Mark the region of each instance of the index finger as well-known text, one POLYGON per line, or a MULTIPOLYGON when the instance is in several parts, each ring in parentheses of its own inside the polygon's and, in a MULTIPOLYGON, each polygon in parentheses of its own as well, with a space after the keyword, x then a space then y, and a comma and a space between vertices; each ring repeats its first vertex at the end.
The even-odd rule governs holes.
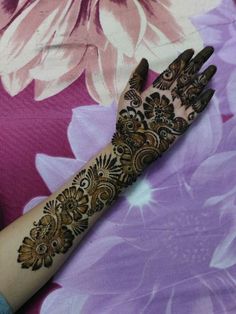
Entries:
POLYGON ((157 77, 153 83, 153 87, 158 89, 165 90, 169 89, 174 82, 188 64, 192 57, 194 53, 194 49, 188 49, 181 53, 178 57, 178 58, 174 60, 164 72, 157 77))

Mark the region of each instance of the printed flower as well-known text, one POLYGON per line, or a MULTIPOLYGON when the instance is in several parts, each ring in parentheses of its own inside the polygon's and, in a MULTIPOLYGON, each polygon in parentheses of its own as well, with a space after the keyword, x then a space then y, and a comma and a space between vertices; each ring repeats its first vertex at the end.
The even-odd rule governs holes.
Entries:
MULTIPOLYGON (((231 258, 231 269, 218 267, 215 257, 218 246, 223 243, 229 229, 222 219, 221 205, 225 202, 218 202, 210 199, 227 193, 235 183, 235 175, 232 169, 235 162, 233 154, 222 146, 225 138, 230 150, 236 137, 231 133, 233 124, 225 124, 222 138, 222 124, 216 101, 212 103, 207 112, 175 146, 170 154, 152 166, 137 183, 124 193, 97 228, 86 239, 84 244, 54 280, 63 287, 47 296, 41 308, 41 313, 56 313, 58 309, 58 299, 65 312, 72 313, 76 310, 85 313, 91 313, 95 307, 102 313, 137 313, 141 311, 145 313, 170 313, 193 314, 200 312, 212 314, 218 312, 230 313, 230 309, 235 306, 235 289, 234 260, 231 258), (223 170, 224 174, 223 191, 221 179, 223 170), (222 291, 229 291, 224 294, 218 294, 222 291), (226 137, 225 127, 228 131, 226 137), (229 171, 225 172, 226 167, 229 171)), ((76 160, 87 160, 109 142, 114 130, 116 115, 116 107, 87 106, 78 108, 73 111, 73 117, 68 129, 68 137, 73 151, 77 159, 72 159, 51 157, 41 154, 37 156, 36 163, 38 169, 47 186, 53 191, 68 178, 82 165, 76 164, 76 160), (97 144, 97 130, 104 131, 103 141, 97 144), (85 148, 94 141, 89 155, 85 148), (104 125, 104 115, 107 121, 104 125)), ((226 250, 222 258, 226 266, 231 254, 226 250)))
POLYGON ((199 49, 202 45, 201 39, 189 19, 190 16, 198 14, 214 7, 219 4, 220 0, 211 0, 196 4, 194 0, 162 1, 142 0, 138 1, 132 0, 128 1, 92 0, 33 1, 27 0, 18 1, 14 0, 9 5, 7 1, 2 1, 0 5, 0 27, 2 35, 0 41, 0 71, 2 84, 11 95, 16 95, 34 80, 35 84, 35 99, 41 100, 56 94, 63 90, 80 77, 85 70, 86 84, 90 95, 100 103, 108 104, 119 95, 125 84, 131 70, 136 62, 144 56, 148 58, 152 69, 159 72, 182 50, 191 45, 199 49))
POLYGON ((4 29, 11 20, 11 19, 15 17, 18 12, 30 1, 28 0, 14 0, 12 1, 1 1, 0 6, 0 29, 4 29))
POLYGON ((62 193, 57 196, 57 200, 60 202, 61 209, 61 213, 60 214, 62 219, 62 223, 67 225, 72 223, 73 220, 77 221, 81 219, 82 218, 82 214, 86 213, 86 212, 88 208, 88 197, 87 195, 83 195, 83 190, 81 189, 77 189, 73 186, 68 189, 65 189, 62 193))
POLYGON ((192 18, 191 19, 196 28, 199 29, 205 45, 209 44, 215 46, 215 52, 210 62, 217 65, 217 74, 215 80, 217 83, 216 93, 221 104, 221 111, 224 115, 228 115, 231 113, 236 113, 236 107, 235 98, 236 92, 235 88, 236 82, 236 73, 235 68, 236 60, 235 56, 236 42, 236 27, 235 23, 236 3, 234 0, 223 0, 219 6, 206 14, 192 18))

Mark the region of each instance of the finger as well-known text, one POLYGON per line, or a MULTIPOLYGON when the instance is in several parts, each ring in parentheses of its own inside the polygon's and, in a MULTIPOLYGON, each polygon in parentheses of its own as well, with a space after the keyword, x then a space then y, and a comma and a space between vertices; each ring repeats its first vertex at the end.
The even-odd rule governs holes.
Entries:
POLYGON ((213 53, 214 52, 214 48, 210 46, 208 46, 204 48, 195 56, 186 69, 186 71, 188 71, 192 74, 194 75, 195 74, 200 70, 203 65, 210 57, 213 53))
POLYGON ((195 75, 196 75, 203 65, 210 57, 213 53, 214 52, 214 48, 209 46, 203 49, 194 57, 181 74, 178 78, 177 81, 177 85, 178 89, 180 89, 189 84, 192 80, 195 75))
POLYGON ((190 107, 188 109, 186 113, 187 113, 188 120, 190 123, 195 119, 197 115, 203 111, 207 106, 212 98, 215 92, 216 91, 212 89, 208 89, 200 95, 197 101, 190 107))
POLYGON ((198 75, 185 87, 181 89, 175 88, 172 93, 173 98, 180 98, 180 99, 182 103, 185 107, 188 107, 194 103, 195 103, 198 97, 209 82, 215 74, 218 68, 214 65, 210 65, 205 71, 198 75))
POLYGON ((163 90, 169 89, 176 79, 187 65, 191 59, 194 53, 194 49, 188 49, 183 52, 183 53, 179 55, 177 59, 173 61, 167 69, 159 76, 156 79, 153 83, 153 87, 163 90))
MULTIPOLYGON (((126 106, 127 105, 129 105, 136 108, 142 105, 142 99, 140 95, 140 92, 146 80, 148 72, 149 66, 148 62, 147 60, 143 58, 139 64, 131 75, 127 85, 123 93, 125 103, 127 102, 126 106)), ((123 104, 120 105, 123 106, 123 104)))
POLYGON ((144 58, 143 58, 138 65, 134 71, 131 75, 128 83, 126 87, 126 90, 133 89, 137 91, 138 92, 140 92, 142 88, 146 81, 147 76, 149 67, 148 61, 144 58))

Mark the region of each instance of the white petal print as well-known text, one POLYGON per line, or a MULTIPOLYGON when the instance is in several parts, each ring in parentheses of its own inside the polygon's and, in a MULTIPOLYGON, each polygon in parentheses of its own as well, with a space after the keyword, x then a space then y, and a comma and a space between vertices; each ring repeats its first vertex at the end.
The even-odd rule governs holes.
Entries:
POLYGON ((30 70, 34 65, 38 63, 41 57, 41 54, 39 54, 24 67, 14 72, 12 72, 8 74, 2 75, 1 80, 4 87, 11 96, 15 96, 16 95, 32 82, 32 80, 33 80, 29 74, 30 70))
POLYGON ((214 308, 211 300, 211 296, 210 293, 207 293, 207 294, 198 299, 197 297, 193 305, 191 312, 191 314, 197 314, 201 313, 214 314, 214 308))
POLYGON ((166 69, 166 68, 171 62, 174 59, 178 56, 178 51, 175 46, 175 45, 170 42, 168 38, 153 25, 148 23, 145 36, 143 40, 138 47, 136 51, 136 59, 140 59, 144 56, 146 56, 145 51, 147 48, 149 51, 149 57, 148 61, 151 69, 159 73, 166 69))
MULTIPOLYGON (((219 236, 219 243, 216 247, 210 262, 210 266, 219 269, 224 269, 232 266, 236 264, 236 206, 235 204, 236 198, 235 175, 236 151, 229 151, 216 154, 204 161, 198 168, 192 177, 190 184, 197 187, 195 189, 197 198, 202 197, 205 199, 204 208, 215 208, 216 214, 220 216, 222 226, 224 231, 219 236), (199 186, 198 182, 202 182, 201 187, 199 186), (231 175, 232 179, 228 181, 228 179, 231 175)), ((217 228, 217 226, 213 226, 213 228, 217 228)), ((217 229, 214 233, 218 233, 217 229)))
POLYGON ((116 81, 114 76, 112 76, 112 73, 116 71, 117 59, 117 51, 111 44, 107 42, 106 47, 102 50, 99 51, 99 61, 105 84, 107 84, 107 87, 109 92, 111 96, 111 98, 117 95, 117 90, 116 81))
MULTIPOLYGON (((171 60, 183 50, 191 46, 197 49, 202 48, 202 40, 197 30, 190 20, 192 16, 218 5, 220 0, 201 1, 196 4, 196 0, 167 0, 158 1, 148 0, 112 1, 108 0, 57 0, 43 1, 37 0, 28 2, 24 9, 17 14, 13 13, 12 19, 4 30, 0 28, 2 36, 0 40, 0 75, 4 77, 4 86, 11 95, 17 94, 34 79, 36 82, 35 99, 39 101, 57 94, 62 91, 80 77, 82 73, 78 67, 78 73, 73 72, 73 79, 70 72, 77 67, 85 49, 88 48, 85 55, 86 83, 89 94, 97 102, 106 105, 117 99, 126 83, 128 75, 143 56, 149 59, 150 68, 158 72, 162 71, 171 60), (23 84, 20 87, 18 82, 14 80, 15 76, 11 74, 26 66, 42 51, 43 55, 39 62, 32 66, 23 84), (163 54, 166 60, 158 62, 163 54), (15 88, 13 84, 18 84, 15 88)), ((0 12, 3 16, 4 23, 11 17, 0 8, 0 12)), ((18 3, 17 11, 24 1, 18 3)))
POLYGON ((100 19, 101 23, 104 33, 110 42, 118 49, 123 53, 132 58, 132 56, 140 38, 142 38, 142 34, 145 30, 145 25, 146 23, 145 16, 142 12, 142 8, 138 5, 136 5, 136 1, 127 1, 123 4, 114 2, 109 0, 100 1, 100 19), (132 19, 131 21, 129 12, 132 12, 132 19))
POLYGON ((52 0, 47 4, 37 1, 33 3, 15 19, 15 23, 11 24, 4 33, 0 41, 0 73, 9 73, 17 70, 28 63, 39 54, 44 46, 47 45, 53 34, 57 26, 56 20, 58 20, 57 15, 59 11, 59 8, 53 8, 55 6, 55 0, 52 0), (27 24, 28 19, 32 20, 35 23, 29 28, 27 24), (43 14, 37 14, 42 10, 43 14), (50 14, 46 13, 50 12, 50 14))
POLYGON ((23 213, 25 213, 29 211, 33 208, 40 204, 40 203, 44 201, 49 197, 45 196, 40 196, 36 197, 29 201, 25 206, 23 210, 23 213))
POLYGON ((177 1, 172 1, 172 6, 171 4, 170 9, 173 13, 176 12, 181 12, 182 17, 187 18, 185 17, 192 16, 206 12, 216 7, 220 4, 221 0, 203 0, 193 1, 179 0, 177 1))
POLYGON ((97 106, 98 105, 91 106, 81 107, 73 109, 73 113, 72 120, 68 128, 68 138, 73 152, 76 158, 82 161, 86 161, 93 157, 96 153, 107 145, 111 140, 113 134, 115 130, 116 112, 116 106, 117 105, 113 104, 109 107, 97 106), (104 116, 106 120, 106 124, 104 126, 104 116), (92 144, 96 141, 96 145, 92 144), (89 142, 92 145, 88 145, 89 142))
POLYGON ((226 41, 226 42, 223 46, 219 52, 219 54, 220 58, 226 62, 231 64, 235 66, 236 64, 235 56, 234 53, 232 53, 234 50, 234 46, 235 48, 236 41, 235 37, 232 37, 230 40, 226 41))
MULTIPOLYGON (((210 265, 211 267, 221 269, 226 269, 236 264, 236 235, 235 224, 235 220, 233 225, 226 236, 223 240, 217 247, 213 255, 210 265)), ((231 205, 232 211, 236 212, 236 207, 233 203, 229 204, 228 202, 227 206, 231 205)))
POLYGON ((80 63, 71 70, 63 75, 64 76, 60 76, 56 79, 51 81, 45 81, 35 80, 35 84, 34 89, 35 87, 35 96, 36 100, 42 100, 49 97, 57 94, 66 88, 71 84, 78 79, 79 76, 83 73, 84 69, 84 59, 82 59, 80 63))
POLYGON ((50 294, 46 300, 48 301, 44 302, 43 303, 40 310, 40 314, 46 314, 50 313, 51 314, 76 313, 80 314, 83 307, 83 306, 87 299, 87 297, 88 296, 79 294, 75 291, 71 291, 70 289, 59 288, 61 289, 57 289, 51 293, 50 294), (70 301, 68 302, 64 302, 63 300, 64 298, 68 300, 70 301), (63 294, 63 298, 61 298, 61 293, 63 294), (60 311, 57 310, 60 309, 60 311))
POLYGON ((49 46, 47 49, 49 51, 47 55, 47 60, 37 66, 30 71, 30 74, 33 79, 48 81, 56 80, 69 72, 74 69, 76 65, 80 63, 86 51, 86 46, 80 46, 75 49, 70 46, 63 48, 63 45, 58 47, 49 46))
MULTIPOLYGON (((127 59, 125 56, 125 55, 120 52, 119 52, 117 57, 116 76, 116 84, 117 96, 120 96, 120 94, 123 90, 125 87, 127 83, 127 81, 131 74, 137 64, 135 62, 134 58, 130 59, 131 58, 127 59)), ((139 62, 141 60, 140 58, 139 62)))
POLYGON ((0 4, 0 29, 4 28, 17 13, 24 5, 24 4, 28 2, 28 0, 13 0, 15 1, 15 5, 12 0, 11 0, 9 4, 11 8, 7 8, 8 4, 8 0, 5 1, 1 1, 0 4), (14 12, 12 7, 12 6, 14 6, 14 12))
POLYGON ((36 167, 44 181, 52 193, 56 190, 61 186, 84 165, 84 162, 74 159, 55 157, 48 156, 44 154, 37 154, 36 159, 36 167))
POLYGON ((71 8, 63 20, 60 24, 60 27, 57 28, 50 43, 46 46, 42 54, 42 60, 44 61, 30 71, 31 75, 34 79, 44 80, 47 81, 56 80, 65 74, 73 69, 76 65, 80 63, 85 53, 87 47, 78 40, 75 35, 68 37, 68 35, 72 32, 77 19, 77 15, 76 13, 80 4, 80 0, 75 0, 71 8))
MULTIPOLYGON (((92 96, 93 98, 98 100, 100 104, 101 103, 105 105, 109 105, 113 100, 113 96, 110 92, 109 88, 107 87, 105 74, 103 69, 101 65, 101 57, 97 48, 91 47, 89 47, 86 55, 87 57, 87 64, 85 73, 86 77, 86 83, 88 87, 89 92, 92 96)), ((109 60, 106 61, 109 63, 109 60)))

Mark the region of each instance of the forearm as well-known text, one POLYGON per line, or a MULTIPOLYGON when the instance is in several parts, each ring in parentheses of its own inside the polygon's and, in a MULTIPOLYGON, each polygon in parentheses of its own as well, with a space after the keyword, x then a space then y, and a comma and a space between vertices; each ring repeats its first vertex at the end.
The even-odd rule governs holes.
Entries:
POLYGON ((87 232, 116 197, 121 189, 119 178, 121 171, 118 161, 113 152, 113 145, 109 144, 105 149, 89 162, 86 165, 79 173, 72 178, 59 190, 53 194, 45 201, 34 208, 11 224, 0 233, 0 268, 1 272, 0 283, 0 291, 6 298, 15 311, 23 304, 41 287, 46 283, 66 260, 71 253, 77 246, 83 237, 87 232))

